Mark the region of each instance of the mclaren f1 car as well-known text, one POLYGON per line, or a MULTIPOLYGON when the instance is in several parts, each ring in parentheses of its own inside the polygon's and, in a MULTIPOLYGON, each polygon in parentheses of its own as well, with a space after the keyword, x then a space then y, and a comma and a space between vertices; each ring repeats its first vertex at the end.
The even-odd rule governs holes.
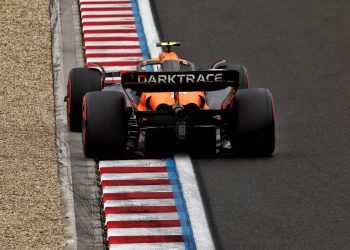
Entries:
POLYGON ((273 97, 268 89, 260 88, 251 88, 246 68, 242 65, 232 65, 223 60, 214 63, 208 70, 198 71, 192 62, 179 58, 177 54, 171 50, 173 46, 180 46, 179 42, 163 42, 157 44, 163 51, 158 58, 142 61, 137 67, 137 72, 104 72, 103 68, 78 68, 72 69, 69 75, 67 94, 67 118, 69 127, 73 131, 82 131, 83 146, 86 157, 100 159, 123 158, 128 152, 138 150, 150 157, 172 154, 175 150, 184 150, 192 154, 206 157, 215 155, 222 149, 228 149, 236 155, 271 155, 275 147, 275 130, 273 97), (105 78, 121 76, 121 82, 113 84, 105 83, 105 78), (151 68, 157 71, 145 70, 151 68))

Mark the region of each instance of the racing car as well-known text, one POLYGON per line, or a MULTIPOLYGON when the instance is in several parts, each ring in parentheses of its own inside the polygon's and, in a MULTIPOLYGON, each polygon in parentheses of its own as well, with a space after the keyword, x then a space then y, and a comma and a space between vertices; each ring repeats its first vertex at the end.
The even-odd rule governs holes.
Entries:
POLYGON ((71 131, 82 131, 82 137, 84 153, 87 158, 104 159, 124 158, 128 151, 142 149, 145 155, 151 157, 170 155, 179 149, 184 150, 193 155, 212 157, 223 149, 229 149, 234 155, 271 155, 275 148, 275 131, 274 104, 272 95, 268 89, 260 88, 251 88, 249 78, 245 66, 228 64, 224 59, 215 63, 207 70, 197 70, 192 62, 179 58, 177 54, 171 50, 173 46, 180 46, 180 42, 161 42, 156 44, 163 49, 158 58, 143 61, 137 65, 137 72, 104 72, 103 67, 91 68, 75 68, 70 71, 67 88, 67 122, 71 131), (105 83, 105 78, 121 76, 121 83, 110 84, 105 83))

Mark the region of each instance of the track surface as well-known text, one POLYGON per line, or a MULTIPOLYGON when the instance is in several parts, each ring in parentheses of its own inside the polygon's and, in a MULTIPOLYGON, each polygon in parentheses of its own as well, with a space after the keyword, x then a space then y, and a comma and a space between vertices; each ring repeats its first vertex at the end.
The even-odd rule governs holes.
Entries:
POLYGON ((203 69, 207 68, 216 60, 224 58, 233 63, 242 63, 247 66, 254 87, 267 87, 274 93, 277 117, 277 147, 274 157, 249 159, 221 158, 209 160, 199 159, 193 161, 200 180, 204 198, 207 202, 207 211, 211 219, 213 232, 219 249, 350 249, 350 85, 350 2, 346 0, 331 1, 323 0, 291 1, 268 0, 264 1, 229 0, 221 1, 187 1, 183 0, 171 1, 155 0, 153 8, 158 22, 160 33, 164 40, 178 40, 183 42, 182 48, 178 51, 182 57, 192 60, 203 69))

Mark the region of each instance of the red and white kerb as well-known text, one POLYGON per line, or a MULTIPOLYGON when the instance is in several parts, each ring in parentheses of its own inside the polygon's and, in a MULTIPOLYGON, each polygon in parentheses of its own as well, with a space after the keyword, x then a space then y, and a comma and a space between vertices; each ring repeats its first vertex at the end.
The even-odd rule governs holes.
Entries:
POLYGON ((103 211, 105 215, 105 223, 107 235, 108 245, 110 249, 185 249, 180 220, 175 201, 166 166, 165 160, 123 160, 121 161, 101 161, 99 165, 102 193, 103 211))
MULTIPOLYGON (((127 71, 132 71, 136 69, 136 65, 143 60, 142 54, 141 50, 134 17, 130 0, 80 0, 80 7, 82 22, 83 39, 85 48, 86 62, 88 67, 94 67, 92 63, 97 63, 103 66, 106 72, 127 71)), ((120 81, 120 78, 106 78, 105 83, 120 81)))

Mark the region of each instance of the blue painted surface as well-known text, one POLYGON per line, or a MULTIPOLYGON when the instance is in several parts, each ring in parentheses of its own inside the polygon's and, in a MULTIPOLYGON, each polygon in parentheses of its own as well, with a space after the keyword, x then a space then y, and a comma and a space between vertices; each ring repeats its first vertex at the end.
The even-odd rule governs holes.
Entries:
POLYGON ((166 160, 166 165, 170 182, 174 196, 174 198, 176 205, 181 224, 182 232, 184 238, 185 248, 185 249, 189 250, 193 250, 196 249, 195 242, 194 240, 189 217, 186 205, 182 192, 181 184, 180 183, 178 174, 174 160, 170 158, 169 158, 167 159, 166 160))

